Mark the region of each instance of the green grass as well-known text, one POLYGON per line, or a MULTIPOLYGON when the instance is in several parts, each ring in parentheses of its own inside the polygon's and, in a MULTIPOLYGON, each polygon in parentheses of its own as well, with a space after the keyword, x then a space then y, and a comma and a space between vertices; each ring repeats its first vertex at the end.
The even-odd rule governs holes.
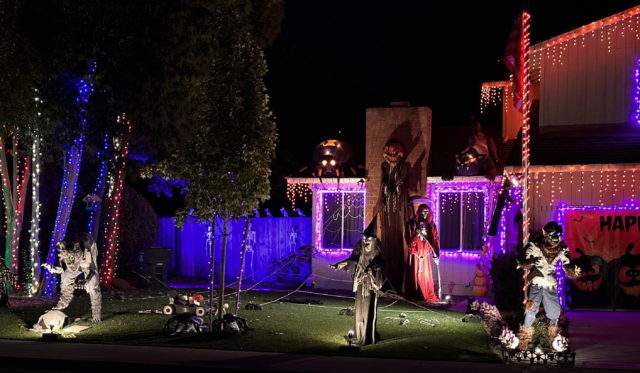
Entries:
MULTIPOLYGON (((353 305, 353 300, 341 298, 304 294, 297 294, 286 299, 295 300, 309 300, 311 304, 302 304, 287 302, 277 302, 264 305, 262 310, 241 310, 240 314, 254 330, 245 335, 226 337, 205 334, 170 337, 162 329, 169 316, 154 314, 139 314, 139 310, 160 310, 167 301, 167 296, 156 293, 152 295, 145 295, 138 292, 117 300, 104 293, 103 304, 103 322, 92 324, 86 320, 90 315, 89 299, 85 296, 76 297, 64 313, 72 317, 83 317, 75 323, 92 327, 65 340, 73 342, 163 346, 302 353, 329 355, 341 354, 339 347, 346 345, 343 337, 349 329, 353 329, 353 316, 339 315, 340 309, 353 305)), ((383 299, 379 302, 377 327, 382 339, 381 343, 363 347, 356 355, 375 357, 492 362, 501 361, 490 345, 490 338, 480 323, 462 323, 462 314, 440 309, 425 309, 399 302, 390 306, 390 300, 383 299), (401 312, 406 312, 409 323, 400 326, 400 320, 384 317, 398 317, 401 312), (436 326, 419 323, 420 318, 436 326)), ((41 334, 29 331, 40 315, 52 307, 54 303, 35 303, 0 310, 0 338, 31 340, 41 339, 41 334)), ((243 305, 250 301, 262 304, 279 297, 284 293, 264 292, 250 292, 242 296, 243 305)), ((228 303, 233 307, 233 300, 228 298, 228 303)))

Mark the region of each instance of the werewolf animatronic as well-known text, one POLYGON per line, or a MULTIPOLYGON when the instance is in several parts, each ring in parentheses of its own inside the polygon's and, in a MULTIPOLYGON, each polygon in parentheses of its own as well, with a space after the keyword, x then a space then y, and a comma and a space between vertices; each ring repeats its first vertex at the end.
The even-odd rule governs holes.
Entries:
POLYGON ((73 298, 73 293, 76 288, 83 288, 89 295, 91 300, 92 318, 93 323, 101 321, 101 294, 97 262, 97 245, 91 236, 85 233, 80 233, 75 238, 73 242, 61 242, 57 243, 57 249, 61 267, 51 267, 45 264, 42 265, 53 273, 61 274, 61 296, 54 310, 62 310, 66 309, 73 298), (79 277, 82 273, 84 277, 79 277))
POLYGON ((542 236, 537 240, 529 242, 525 247, 525 259, 518 267, 529 271, 525 280, 528 285, 527 301, 525 305, 525 319, 518 335, 520 342, 519 349, 526 350, 533 335, 533 329, 532 325, 538 312, 540 304, 542 303, 547 317, 550 321, 548 328, 549 344, 553 341, 558 333, 557 322, 562 311, 557 292, 557 281, 555 275, 555 266, 557 262, 561 261, 566 274, 574 279, 580 272, 576 266, 570 264, 569 254, 567 246, 561 239, 563 229, 557 222, 549 222, 542 228, 542 236))

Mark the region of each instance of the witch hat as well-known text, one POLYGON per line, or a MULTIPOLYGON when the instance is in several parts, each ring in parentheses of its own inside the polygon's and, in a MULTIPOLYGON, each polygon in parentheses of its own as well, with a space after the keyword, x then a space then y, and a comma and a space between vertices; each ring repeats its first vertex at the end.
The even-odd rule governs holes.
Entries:
POLYGON ((376 232, 377 228, 377 214, 371 221, 367 227, 363 232, 363 235, 367 237, 373 237, 377 238, 376 232))

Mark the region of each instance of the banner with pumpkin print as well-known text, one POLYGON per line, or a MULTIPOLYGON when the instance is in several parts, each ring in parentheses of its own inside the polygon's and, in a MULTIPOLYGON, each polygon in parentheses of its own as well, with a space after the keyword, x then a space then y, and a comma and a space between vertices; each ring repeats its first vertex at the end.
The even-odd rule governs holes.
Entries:
POLYGON ((569 247, 572 259, 581 269, 581 275, 573 280, 568 280, 567 304, 573 308, 640 308, 640 210, 570 210, 565 213, 564 227, 565 231, 565 241, 569 247))

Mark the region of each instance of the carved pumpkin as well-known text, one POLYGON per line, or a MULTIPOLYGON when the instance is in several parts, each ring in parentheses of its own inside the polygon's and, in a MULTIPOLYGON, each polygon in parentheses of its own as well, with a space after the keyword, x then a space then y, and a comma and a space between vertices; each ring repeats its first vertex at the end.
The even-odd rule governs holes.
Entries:
POLYGON ((640 254, 632 254, 630 253, 635 244, 629 244, 624 255, 620 259, 620 268, 618 272, 618 286, 628 295, 636 297, 640 297, 640 254))
POLYGON ((395 166, 399 164, 404 160, 405 156, 405 151, 403 145, 400 143, 395 141, 391 141, 384 146, 383 151, 383 157, 386 162, 391 166, 395 166))
POLYGON ((573 279, 575 286, 582 291, 587 292, 592 292, 597 290, 601 287, 603 280, 603 270, 605 263, 601 257, 597 256, 586 255, 580 248, 576 248, 576 251, 581 255, 573 261, 580 269, 581 273, 577 278, 573 279))

